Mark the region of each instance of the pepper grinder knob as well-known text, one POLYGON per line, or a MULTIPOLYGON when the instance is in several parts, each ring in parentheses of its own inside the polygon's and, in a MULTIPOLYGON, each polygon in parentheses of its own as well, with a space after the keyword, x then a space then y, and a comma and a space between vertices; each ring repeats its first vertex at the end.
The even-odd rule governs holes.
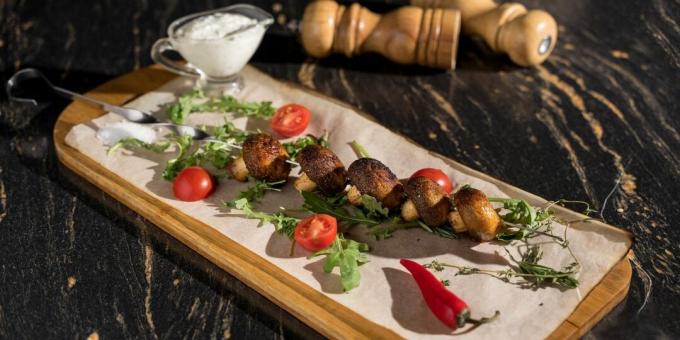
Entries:
POLYGON ((305 50, 309 55, 320 58, 325 57, 333 53, 340 53, 350 57, 364 53, 378 53, 397 63, 404 64, 419 64, 425 66, 454 70, 461 22, 460 12, 456 10, 438 8, 434 9, 411 6, 404 6, 383 15, 376 14, 356 3, 346 6, 328 0, 312 1, 305 9, 301 25, 301 41, 305 50))
POLYGON ((457 9, 462 13, 462 30, 464 34, 481 36, 488 46, 495 51, 501 53, 506 53, 514 63, 524 66, 531 66, 540 64, 552 53, 557 41, 557 24, 554 18, 547 12, 540 10, 534 10, 528 11, 523 5, 516 3, 507 3, 499 5, 492 0, 411 0, 411 4, 426 8, 439 7, 457 9))

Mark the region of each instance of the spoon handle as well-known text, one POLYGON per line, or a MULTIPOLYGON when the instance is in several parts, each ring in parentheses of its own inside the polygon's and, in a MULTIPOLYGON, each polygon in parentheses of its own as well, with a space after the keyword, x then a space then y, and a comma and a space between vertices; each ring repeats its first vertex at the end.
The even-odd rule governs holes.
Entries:
POLYGON ((104 110, 114 112, 118 107, 91 97, 87 96, 71 91, 70 90, 53 85, 50 85, 55 92, 63 97, 74 100, 79 100, 95 106, 97 106, 104 110))
POLYGON ((155 122, 156 120, 154 117, 140 111, 117 106, 97 99, 92 97, 86 96, 52 84, 39 70, 32 68, 27 68, 17 72, 10 78, 6 84, 6 91, 9 98, 16 101, 30 103, 37 105, 36 99, 20 97, 13 95, 13 91, 15 87, 19 87, 22 82, 32 79, 38 79, 42 81, 54 91, 58 95, 74 100, 79 100, 98 107, 104 110, 118 114, 131 121, 140 123, 155 122))

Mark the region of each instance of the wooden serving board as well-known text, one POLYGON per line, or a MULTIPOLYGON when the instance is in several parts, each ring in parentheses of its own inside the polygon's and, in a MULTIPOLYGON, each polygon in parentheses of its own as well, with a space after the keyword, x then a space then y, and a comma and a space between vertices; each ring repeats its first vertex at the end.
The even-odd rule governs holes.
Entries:
MULTIPOLYGON (((386 328, 369 321, 357 313, 334 301, 268 262, 209 226, 171 207, 152 196, 138 189, 117 175, 65 143, 65 137, 72 127, 102 115, 104 111, 75 101, 63 111, 57 121, 53 135, 58 158, 66 166, 202 255, 321 333, 331 338, 399 338, 397 334, 386 328)), ((632 274, 632 269, 628 259, 624 258, 610 270, 570 315, 549 337, 554 339, 575 338, 583 335, 617 305, 627 294, 632 274)), ((176 76, 157 67, 150 67, 121 76, 94 89, 88 95, 113 104, 120 105, 155 89, 172 79, 176 76)), ((329 101, 336 101, 319 94, 314 94, 329 101)))

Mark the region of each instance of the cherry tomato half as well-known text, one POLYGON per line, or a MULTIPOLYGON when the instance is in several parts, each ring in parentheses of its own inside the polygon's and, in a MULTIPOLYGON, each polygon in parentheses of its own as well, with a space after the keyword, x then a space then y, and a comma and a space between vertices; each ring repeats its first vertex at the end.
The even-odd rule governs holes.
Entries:
POLYGON ((173 185, 173 191, 176 198, 183 201, 196 201, 205 198, 213 191, 214 183, 212 176, 203 168, 196 166, 188 167, 181 171, 174 180, 173 185))
POLYGON ((336 237, 337 231, 337 220, 332 216, 324 214, 315 214, 300 221, 296 226, 294 234, 295 242, 307 250, 312 251, 318 251, 326 248, 332 244, 336 237))
POLYGON ((433 168, 424 168, 415 172, 411 177, 425 177, 430 179, 438 184, 442 187, 445 192, 450 194, 453 190, 454 186, 453 182, 450 179, 444 172, 439 169, 433 168))
POLYGON ((287 104, 278 109, 271 121, 271 127, 276 133, 284 137, 292 137, 301 134, 307 127, 311 118, 311 112, 303 106, 298 104, 287 104))

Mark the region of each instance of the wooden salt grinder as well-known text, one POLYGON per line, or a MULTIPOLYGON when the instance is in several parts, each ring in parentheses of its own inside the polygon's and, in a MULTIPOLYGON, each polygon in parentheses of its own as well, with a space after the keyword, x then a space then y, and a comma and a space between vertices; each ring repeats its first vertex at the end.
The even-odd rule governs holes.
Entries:
POLYGON ((518 3, 507 3, 500 5, 491 0, 409 0, 412 5, 428 8, 430 7, 458 9, 462 16, 462 29, 464 34, 479 35, 496 52, 507 53, 511 60, 517 64, 524 66, 538 65, 544 61, 551 53, 557 41, 557 25, 555 19, 547 12, 540 10, 533 10, 529 11, 522 5, 518 3))
POLYGON ((321 0, 312 2, 306 7, 301 25, 301 39, 303 47, 309 55, 320 58, 325 57, 334 52, 344 54, 348 57, 363 53, 373 52, 381 54, 391 60, 401 64, 418 64, 437 68, 454 69, 455 65, 461 19, 460 12, 456 10, 437 8, 424 8, 412 6, 405 6, 382 15, 374 13, 356 3, 347 7, 340 5, 334 1, 321 0))

